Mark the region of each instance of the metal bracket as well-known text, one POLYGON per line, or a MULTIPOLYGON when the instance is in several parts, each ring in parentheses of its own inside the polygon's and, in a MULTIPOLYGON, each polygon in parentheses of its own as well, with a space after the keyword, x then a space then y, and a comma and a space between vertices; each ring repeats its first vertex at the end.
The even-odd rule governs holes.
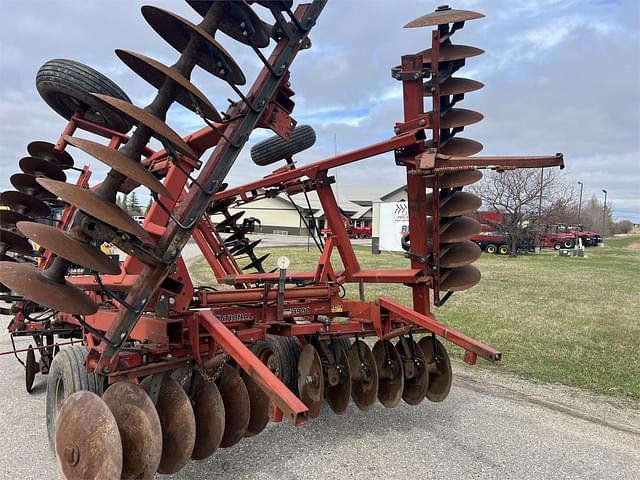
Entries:
POLYGON ((157 403, 162 384, 163 379, 166 372, 157 373, 152 375, 151 383, 150 386, 149 395, 154 404, 157 405, 157 403))

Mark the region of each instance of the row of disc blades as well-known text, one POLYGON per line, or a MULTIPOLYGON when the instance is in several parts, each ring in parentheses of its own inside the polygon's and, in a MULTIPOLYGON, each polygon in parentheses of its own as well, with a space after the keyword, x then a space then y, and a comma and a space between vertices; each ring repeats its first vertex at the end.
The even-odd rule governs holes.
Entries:
POLYGON ((336 346, 333 352, 331 361, 312 344, 306 345, 301 352, 298 363, 298 387, 300 398, 307 406, 311 417, 318 417, 324 398, 333 411, 338 414, 345 413, 351 399, 360 410, 368 411, 373 407, 377 400, 388 408, 396 407, 402 400, 411 405, 417 405, 425 398, 435 402, 443 401, 449 393, 452 377, 450 361, 444 346, 434 337, 424 337, 417 343, 409 337, 402 337, 395 345, 388 341, 379 340, 372 349, 365 342, 358 340, 347 350, 341 346, 336 346))
POLYGON ((250 376, 241 376, 236 369, 226 363, 215 381, 192 371, 185 374, 180 370, 162 377, 156 404, 150 399, 153 377, 147 377, 139 385, 127 382, 116 383, 109 387, 102 397, 87 391, 76 392, 65 400, 58 415, 55 442, 56 453, 63 475, 69 480, 92 478, 153 478, 155 473, 172 474, 183 468, 190 459, 201 460, 208 458, 219 448, 230 448, 243 438, 258 434, 265 428, 269 420, 270 399, 250 376))

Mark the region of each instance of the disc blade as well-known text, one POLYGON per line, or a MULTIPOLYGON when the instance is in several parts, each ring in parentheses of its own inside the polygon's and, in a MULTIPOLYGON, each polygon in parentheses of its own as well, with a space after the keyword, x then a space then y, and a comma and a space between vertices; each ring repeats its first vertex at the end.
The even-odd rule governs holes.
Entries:
POLYGON ((458 243, 441 245, 440 262, 440 266, 443 268, 455 268, 470 264, 476 261, 481 256, 482 250, 476 243, 470 240, 468 240, 458 243))
POLYGON ((46 225, 33 222, 19 222, 18 229, 22 233, 28 238, 46 249, 71 262, 97 272, 115 275, 120 273, 120 266, 112 261, 109 257, 92 245, 79 240, 74 236, 59 229, 46 225))
POLYGON ((137 125, 142 124, 152 131, 154 137, 161 141, 167 142, 176 150, 190 158, 197 159, 197 156, 185 141, 173 130, 164 122, 146 110, 121 99, 105 95, 93 93, 93 95, 104 103, 125 116, 133 123, 137 125))
MULTIPOLYGON (((451 95, 468 93, 479 90, 484 87, 483 83, 472 79, 451 77, 440 85, 440 96, 449 96, 451 95)), ((425 95, 431 95, 429 83, 425 83, 425 95)))
POLYGON ((168 77, 177 84, 175 88, 175 95, 176 101, 188 109, 194 111, 199 110, 206 118, 215 122, 221 122, 221 117, 219 113, 206 97, 195 85, 173 68, 167 66, 151 58, 135 52, 128 51, 117 49, 116 54, 127 66, 142 78, 159 90, 168 77), (193 103, 197 102, 197 108, 193 103))
MULTIPOLYGON (((484 53, 484 50, 475 47, 463 45, 441 45, 439 49, 439 62, 453 61, 478 56, 484 53)), ((431 55, 432 49, 427 49, 417 53, 422 56, 424 64, 429 64, 431 61, 431 55)))
POLYGON ((368 411, 374 406, 378 392, 378 373, 375 358, 370 348, 363 342, 359 340, 352 344, 349 353, 349 360, 352 382, 351 395, 354 402, 359 409, 364 411, 368 411))
POLYGON ((127 382, 119 382, 112 385, 107 389, 102 398, 115 418, 122 442, 123 459, 122 478, 152 479, 158 469, 162 453, 162 428, 156 408, 148 394, 140 386, 127 382))
POLYGON ((382 405, 388 408, 394 408, 401 402, 404 385, 404 376, 401 358, 395 346, 390 342, 386 341, 387 354, 385 354, 385 341, 379 339, 374 346, 373 353, 378 371, 379 378, 378 399, 382 405))
MULTIPOLYGON (((455 156, 470 156, 480 152, 483 148, 482 144, 473 140, 461 137, 452 137, 440 145, 438 152, 444 155, 455 156)), ((433 143, 430 139, 427 143, 427 148, 432 148, 433 143)))
MULTIPOLYGON (((439 188, 457 188, 473 184, 481 180, 484 174, 478 170, 470 170, 466 171, 463 171, 440 174, 438 183, 439 188)), ((425 178, 427 187, 432 188, 433 184, 433 176, 425 178)))
MULTIPOLYGON (((175 473, 184 467, 190 458, 195 444, 196 428, 194 412, 187 394, 177 381, 165 374, 161 385, 156 406, 162 429, 162 452, 158 473, 169 474, 175 473)), ((140 386, 149 394, 153 377, 149 376, 142 381, 140 386)))
POLYGON ((21 192, 13 191, 5 191, 0 194, 0 203, 10 208, 12 211, 33 217, 48 217, 51 213, 50 208, 42 201, 21 192))
POLYGON ((37 177, 29 174, 18 174, 11 175, 10 180, 11 183, 18 191, 41 200, 53 199, 57 198, 53 194, 41 186, 37 181, 37 177))
POLYGON ((36 141, 31 143, 27 146, 27 150, 30 156, 34 157, 41 158, 63 169, 68 169, 74 165, 74 161, 70 154, 63 150, 56 149, 54 144, 43 141, 36 141))
POLYGON ((126 177, 146 187, 150 190, 168 198, 174 199, 174 197, 158 179, 138 162, 130 159, 118 151, 92 141, 68 136, 63 137, 66 142, 81 150, 117 171, 126 177))
POLYGON ((149 236, 144 229, 129 216, 117 206, 104 200, 90 190, 66 183, 42 178, 36 179, 40 184, 60 198, 76 207, 85 213, 114 228, 131 234, 136 236, 145 238, 149 236))
POLYGON ((484 117, 481 113, 466 109, 452 108, 440 117, 440 128, 445 129, 467 126, 480 122, 484 117))
POLYGON ((184 50, 193 37, 199 39, 204 45, 197 59, 197 64, 210 73, 228 82, 238 85, 244 85, 246 81, 244 74, 228 52, 209 34, 200 27, 192 23, 184 18, 166 10, 150 6, 143 6, 141 10, 147 22, 164 40, 180 52, 184 50))
POLYGON ((442 269, 441 274, 440 289, 446 291, 460 291, 468 289, 476 285, 481 280, 481 273, 474 265, 467 265, 462 267, 450 269, 442 269))
POLYGON ((298 362, 298 388, 301 401, 306 405, 309 410, 309 415, 312 419, 319 415, 324 395, 324 378, 320 356, 313 345, 307 344, 301 351, 298 362))
POLYGON ((36 157, 25 157, 20 160, 19 165, 23 172, 36 176, 42 176, 56 180, 65 181, 67 177, 62 168, 44 159, 36 157))
POLYGON ((326 385, 326 396, 327 402, 335 414, 344 414, 347 410, 351 396, 352 382, 348 354, 343 348, 337 347, 338 354, 336 360, 336 367, 338 371, 339 381, 335 386, 326 385))
MULTIPOLYGON (((270 26, 262 21, 246 2, 228 2, 222 11, 216 27, 234 39, 242 43, 249 45, 253 44, 256 48, 265 48, 269 43, 270 26), (245 25, 244 29, 241 25, 245 25)), ((215 0, 187 0, 187 3, 197 12, 204 17, 215 0)))
POLYGON ((63 403, 56 420, 55 441, 55 449, 58 465, 65 479, 70 480, 101 479, 120 479, 122 474, 123 460, 122 444, 116 420, 105 402, 94 393, 87 391, 79 391, 69 396, 63 403))
POLYGON ((446 349, 438 339, 433 339, 430 337, 424 337, 419 341, 419 345, 423 352, 426 360, 429 371, 429 385, 426 396, 430 401, 437 402, 443 401, 449 394, 452 382, 452 370, 450 360, 446 349), (435 344, 435 352, 434 349, 434 342, 435 344))
POLYGON ((250 417, 248 425, 244 435, 246 437, 250 437, 258 434, 264 430, 269 422, 270 406, 270 400, 267 394, 253 378, 246 374, 242 377, 250 399, 250 417))
POLYGON ((23 237, 23 236, 8 230, 0 229, 0 246, 6 246, 8 250, 18 254, 25 255, 31 255, 34 253, 31 245, 26 238, 23 237))
POLYGON ((237 371, 227 363, 223 369, 219 379, 219 388, 223 399, 225 414, 225 425, 224 434, 220 444, 221 448, 227 448, 232 446, 239 442, 243 437, 247 429, 250 418, 250 401, 249 394, 245 385, 237 371))
POLYGON ((411 370, 413 374, 409 379, 408 370, 405 369, 404 387, 403 389, 402 398, 408 405, 418 405, 425 398, 428 388, 429 374, 424 354, 420 348, 414 341, 409 338, 401 338, 396 345, 397 350, 403 360, 403 365, 412 364, 411 370))
POLYGON ((439 7, 436 11, 422 16, 415 19, 405 25, 404 28, 415 28, 461 22, 482 18, 486 16, 480 13, 466 10, 456 10, 449 7, 439 7))
POLYGON ((87 315, 95 313, 98 307, 82 290, 65 281, 58 283, 47 278, 42 271, 28 263, 0 262, 0 283, 4 284, 20 295, 37 303, 55 310, 78 315, 87 315))
MULTIPOLYGON (((452 217, 466 215, 474 212, 481 207, 482 202, 479 197, 468 192, 456 191, 441 202, 439 209, 441 217, 452 217)), ((431 216, 432 210, 431 192, 427 196, 427 214, 431 216)))
POLYGON ((199 375, 192 399, 193 409, 195 417, 196 427, 196 436, 195 443, 191 458, 195 460, 201 460, 209 457, 219 448, 225 429, 225 413, 223 400, 219 390, 215 383, 205 380, 199 375))
POLYGON ((31 344, 28 347, 29 349, 26 356, 25 367, 25 384, 27 392, 30 393, 34 382, 35 376, 39 369, 35 359, 35 354, 31 344))
POLYGON ((17 229, 16 224, 22 221, 30 221, 34 220, 31 217, 15 212, 8 210, 0 210, 0 228, 11 231, 15 234, 17 229))
MULTIPOLYGON (((440 229, 440 241, 443 243, 451 243, 460 242, 469 239, 481 232, 482 228, 481 224, 476 220, 472 218, 464 216, 450 218, 441 222, 440 229)), ((427 226, 427 231, 431 231, 432 227, 432 220, 429 216, 427 226)))

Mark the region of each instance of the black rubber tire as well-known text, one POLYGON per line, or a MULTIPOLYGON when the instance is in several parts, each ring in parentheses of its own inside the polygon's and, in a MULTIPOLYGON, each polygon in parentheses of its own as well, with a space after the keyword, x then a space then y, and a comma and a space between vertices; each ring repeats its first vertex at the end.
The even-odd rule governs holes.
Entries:
POLYGON ((568 249, 574 248, 575 244, 574 240, 570 239, 566 239, 563 243, 563 248, 568 249))
POLYGON ((559 250, 561 249, 561 245, 559 244, 555 244, 554 246, 554 250, 559 250))
POLYGON ((498 246, 498 253, 501 255, 505 256, 510 254, 510 249, 508 245, 503 245, 505 244, 498 246))
POLYGON ((493 254, 497 253, 498 250, 496 245, 492 244, 488 244, 485 249, 486 253, 493 254))
POLYGON ((88 349, 82 345, 73 345, 62 349, 54 357, 47 378, 47 389, 45 402, 47 430, 50 448, 54 451, 55 445, 55 438, 56 418, 64 400, 76 391, 87 390, 101 396, 104 391, 104 381, 102 377, 92 373, 87 373, 84 365, 88 349))
POLYGON ((124 91, 108 78, 94 69, 76 61, 64 59, 55 59, 47 62, 38 70, 36 77, 36 87, 40 95, 49 106, 68 121, 75 112, 83 112, 83 117, 87 120, 110 129, 124 133, 128 132, 133 126, 130 120, 116 111, 109 108, 91 95, 93 93, 108 95, 132 103, 124 91))
POLYGON ((252 147, 250 152, 253 162, 260 166, 266 166, 287 158, 291 158, 296 154, 312 147, 316 140, 316 134, 312 127, 308 125, 300 125, 295 128, 289 140, 287 141, 276 135, 271 137, 256 144, 252 147))
POLYGON ((267 335, 266 343, 274 350, 280 366, 280 373, 279 377, 284 384, 294 393, 298 393, 297 383, 298 377, 297 367, 300 354, 302 348, 300 342, 294 337, 288 337, 273 335, 267 335))

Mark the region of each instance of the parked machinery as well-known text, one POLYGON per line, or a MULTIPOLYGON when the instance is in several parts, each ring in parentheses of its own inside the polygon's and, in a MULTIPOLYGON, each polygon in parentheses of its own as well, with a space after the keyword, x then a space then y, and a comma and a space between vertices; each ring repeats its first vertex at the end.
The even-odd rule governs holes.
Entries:
POLYGON ((261 431, 270 419, 302 425, 318 414, 324 399, 337 414, 345 413, 350 399, 362 410, 370 410, 378 399, 385 407, 445 400, 451 385, 451 363, 439 336, 465 349, 465 362, 474 364, 478 355, 494 363, 502 357, 497 351, 438 322, 430 305, 442 305, 453 292, 470 288, 481 279, 473 263, 480 251, 469 239, 481 228, 469 215, 480 205, 477 198, 461 189, 481 178, 479 170, 563 166, 562 154, 545 157, 475 157, 482 145, 455 135, 483 116, 456 105, 481 83, 452 76, 480 49, 451 43, 454 33, 482 14, 443 7, 410 23, 406 27, 433 27, 430 49, 405 56, 391 74, 403 87, 404 119, 395 125, 392 139, 300 167, 290 160, 267 176, 235 188, 222 183, 255 128, 269 128, 279 136, 253 157, 260 166, 290 158, 307 145, 312 131, 295 125, 289 67, 299 51, 310 47, 309 35, 327 0, 293 6, 291 0, 250 2, 187 1, 202 17, 198 25, 171 12, 146 5, 141 12, 151 27, 181 55, 172 67, 135 52, 116 50, 119 59, 159 91, 145 109, 132 105, 121 90, 88 67, 61 59, 46 64, 37 77, 43 99, 70 121, 55 144, 36 142, 27 147, 33 160, 19 162, 25 173, 12 182, 19 192, 3 192, 0 198, 14 215, 10 221, 3 215, 2 243, 0 278, 16 313, 10 325, 11 333, 82 340, 57 352, 54 343, 38 344, 40 355, 47 355, 47 428, 64 478, 144 478, 177 472, 192 458, 198 461, 261 431), (410 235, 407 268, 376 270, 362 268, 353 250, 334 195, 328 170, 392 151, 397 165, 407 172, 410 235), (259 243, 246 238, 253 225, 227 209, 273 195, 304 195, 315 189, 333 235, 317 239, 321 251, 316 270, 302 273, 280 257, 276 271, 265 272, 265 257, 254 252, 259 243), (412 288, 412 308, 385 297, 371 301, 343 298, 345 283, 397 283, 412 288), (222 115, 189 79, 196 65, 227 83, 239 97, 222 115), (249 90, 244 93, 245 75, 216 37, 219 30, 252 49, 264 66, 249 90), (180 254, 188 239, 194 238, 219 281, 216 288, 194 286, 180 254), (140 186, 150 189, 154 201, 141 227, 115 205, 116 194, 140 186), (84 167, 75 185, 65 182, 64 169, 73 166, 73 150, 81 150, 112 168, 106 177, 89 187, 89 170, 84 167), (180 103, 201 117, 206 126, 182 138, 163 121, 172 102, 180 103), (120 266, 96 247, 109 241, 129 255, 120 266), (48 201, 66 206, 55 227, 33 221, 49 215, 48 201), (17 255, 33 255, 28 238, 44 249, 38 266, 20 260, 17 255), (261 21, 249 3, 272 15, 272 24, 261 21), (106 138, 104 144, 80 136, 83 130, 106 138), (222 213, 226 219, 214 226, 208 214, 222 213), (153 136, 164 148, 155 152, 147 144, 153 136), (336 249, 343 267, 335 269, 331 259, 336 249), (68 275, 78 265, 91 272, 68 275), (47 319, 39 322, 32 312, 44 313, 47 319), (203 153, 213 146, 209 159, 201 160, 203 153), (268 57, 261 51, 275 44, 268 57), (425 97, 432 109, 424 112, 425 97))

